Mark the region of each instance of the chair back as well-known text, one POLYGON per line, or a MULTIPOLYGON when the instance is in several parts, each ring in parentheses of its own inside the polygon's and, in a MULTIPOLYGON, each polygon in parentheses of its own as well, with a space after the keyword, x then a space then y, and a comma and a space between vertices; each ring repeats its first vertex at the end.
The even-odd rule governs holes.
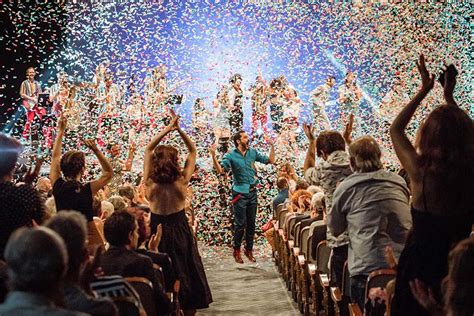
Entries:
POLYGON ((300 247, 302 253, 305 257, 306 259, 308 258, 307 249, 308 242, 309 232, 310 227, 308 226, 306 227, 305 227, 301 230, 299 239, 300 239, 301 246, 300 247))
POLYGON ((296 222, 296 217, 292 216, 288 221, 288 230, 287 232, 288 240, 294 240, 294 235, 293 237, 292 232, 296 222))
POLYGON ((385 288, 388 282, 392 280, 396 277, 396 271, 393 269, 381 269, 374 271, 369 274, 366 285, 365 297, 368 298, 368 295, 371 288, 376 288, 378 287, 385 288))
POLYGON ((293 238, 295 242, 295 247, 299 247, 300 240, 299 237, 300 237, 299 235, 301 224, 301 222, 297 222, 293 229, 292 235, 295 237, 293 238))
POLYGON ((332 250, 328 247, 326 239, 324 240, 319 243, 317 247, 316 260, 317 267, 321 272, 325 274, 329 274, 328 264, 331 251, 332 250))
POLYGON ((121 296, 117 297, 112 297, 111 300, 112 298, 114 304, 117 308, 119 312, 119 316, 139 316, 143 315, 142 310, 141 310, 139 305, 133 298, 129 297, 124 297, 121 296))
POLYGON ((126 281, 130 283, 139 295, 143 306, 148 316, 149 315, 156 315, 156 307, 154 291, 151 281, 146 278, 142 277, 126 277, 126 281))
POLYGON ((276 210, 273 210, 273 219, 277 219, 277 217, 279 213, 283 208, 284 207, 284 203, 280 203, 279 205, 278 203, 276 210))
POLYGON ((314 231, 310 232, 311 238, 311 243, 308 243, 308 255, 310 259, 310 261, 315 262, 317 258, 316 257, 317 247, 321 241, 325 240, 326 238, 326 224, 322 224, 320 225, 314 226, 313 230, 314 231))
POLYGON ((284 220, 287 213, 288 213, 288 209, 284 208, 279 212, 278 217, 278 228, 281 228, 282 230, 283 226, 284 220))

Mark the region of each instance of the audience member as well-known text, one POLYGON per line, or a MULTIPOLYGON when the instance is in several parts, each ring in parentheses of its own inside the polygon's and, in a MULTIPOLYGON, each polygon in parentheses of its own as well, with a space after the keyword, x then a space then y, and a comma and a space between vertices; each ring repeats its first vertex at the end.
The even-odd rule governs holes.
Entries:
POLYGON ((5 302, 0 305, 0 315, 9 316, 19 315, 26 316, 48 315, 61 316, 88 315, 81 313, 62 309, 56 306, 62 302, 61 286, 67 270, 68 258, 66 247, 61 237, 48 228, 20 228, 12 234, 8 242, 4 253, 8 269, 8 275, 11 291, 7 296, 5 302))
POLYGON ((278 195, 272 200, 273 211, 276 212, 277 206, 280 204, 284 203, 288 198, 289 191, 289 186, 288 181, 286 178, 280 177, 277 182, 278 195))
POLYGON ((115 212, 104 222, 104 234, 106 239, 110 246, 108 250, 103 255, 101 259, 101 267, 106 275, 120 275, 124 277, 143 277, 149 280, 153 285, 158 314, 170 313, 171 304, 165 293, 154 269, 152 260, 148 257, 135 252, 138 246, 138 225, 134 216, 125 211, 119 212, 115 212))
POLYGON ((446 104, 440 106, 430 113, 419 129, 414 147, 405 133, 406 128, 418 107, 434 86, 435 81, 426 68, 424 56, 421 55, 417 64, 422 81, 420 90, 398 115, 393 122, 390 131, 395 151, 410 180, 412 196, 412 208, 413 228, 399 260, 396 287, 392 309, 393 315, 425 315, 429 314, 414 298, 409 288, 409 282, 418 279, 431 289, 435 299, 441 303, 441 280, 446 276, 448 269, 448 252, 457 242, 468 237, 471 231, 474 211, 474 127, 472 119, 455 103, 453 92, 456 82, 457 70, 451 65, 441 74, 440 81, 443 85, 446 104))
POLYGON ((58 214, 46 222, 45 226, 56 232, 63 240, 66 246, 69 260, 67 272, 64 284, 64 306, 69 309, 86 313, 92 315, 118 315, 118 312, 114 304, 109 300, 95 297, 90 287, 90 278, 93 274, 100 255, 99 251, 91 263, 89 257, 89 253, 86 247, 87 227, 87 222, 84 216, 76 211, 63 211, 58 214))
POLYGON ((39 193, 41 198, 44 200, 42 201, 46 201, 46 199, 52 196, 52 187, 50 179, 46 177, 42 177, 37 180, 36 187, 39 193))
POLYGON ((16 140, 0 133, 0 227, 0 259, 3 259, 4 248, 11 234, 18 228, 25 226, 33 226, 35 223, 40 225, 46 215, 43 203, 37 191, 29 185, 22 185, 16 186, 12 181, 16 163, 22 150, 21 144, 16 140))
POLYGON ((61 116, 58 125, 58 131, 53 149, 49 176, 53 187, 53 192, 58 212, 62 210, 75 210, 85 215, 88 222, 88 239, 89 245, 103 245, 103 241, 93 221, 93 198, 97 193, 101 189, 109 182, 112 176, 113 172, 110 164, 92 140, 85 140, 84 143, 96 156, 102 168, 102 174, 98 179, 84 184, 81 181, 83 175, 86 170, 85 161, 85 154, 80 151, 68 151, 61 158, 62 139, 67 126, 67 121, 65 116, 61 116), (64 177, 61 177, 61 172, 64 177))
MULTIPOLYGON (((309 146, 304 163, 304 169, 305 177, 310 184, 321 186, 325 193, 326 208, 328 215, 331 211, 332 201, 334 192, 338 183, 352 173, 349 161, 349 157, 345 150, 345 141, 339 132, 333 131, 323 131, 315 140, 311 126, 304 124, 304 130, 309 142, 309 146), (324 161, 320 164, 316 165, 315 160, 315 153, 324 161)), ((347 259, 349 241, 347 231, 335 237, 329 229, 327 229, 327 244, 332 250, 330 261, 332 275, 330 277, 331 283, 341 288, 342 282, 342 276, 344 263, 347 259)))
POLYGON ((113 205, 114 209, 114 211, 122 211, 126 210, 127 206, 127 205, 123 198, 117 195, 116 195, 109 197, 108 202, 109 202, 113 205))
POLYGON ((367 278, 371 271, 388 267, 384 254, 386 246, 391 246, 396 257, 398 257, 404 245, 408 231, 411 226, 411 221, 408 202, 410 197, 404 179, 394 173, 384 170, 382 165, 380 148, 374 139, 369 136, 363 136, 352 142, 349 148, 351 168, 355 172, 343 180, 336 189, 333 196, 332 210, 327 216, 329 230, 336 236, 347 230, 349 235, 348 269, 350 276, 350 294, 351 300, 363 309, 365 305, 365 291, 367 278))
POLYGON ((118 188, 118 194, 123 198, 127 205, 127 207, 133 207, 137 205, 136 196, 136 192, 133 186, 131 185, 123 185, 118 188))

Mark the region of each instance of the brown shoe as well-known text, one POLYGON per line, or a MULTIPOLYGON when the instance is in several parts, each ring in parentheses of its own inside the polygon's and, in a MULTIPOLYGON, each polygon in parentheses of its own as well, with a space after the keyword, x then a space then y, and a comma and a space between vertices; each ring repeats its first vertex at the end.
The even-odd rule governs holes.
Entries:
POLYGON ((242 257, 241 258, 241 253, 240 249, 234 249, 233 254, 234 258, 236 263, 242 264, 244 263, 242 257))
POLYGON ((256 260, 253 255, 252 250, 246 250, 245 249, 244 254, 249 260, 250 261, 254 263, 256 262, 256 260))

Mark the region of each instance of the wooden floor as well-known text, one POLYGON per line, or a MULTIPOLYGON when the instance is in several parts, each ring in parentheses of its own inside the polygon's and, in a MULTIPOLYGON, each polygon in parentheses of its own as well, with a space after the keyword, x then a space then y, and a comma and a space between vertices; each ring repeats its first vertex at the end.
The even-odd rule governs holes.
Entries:
POLYGON ((243 257, 245 264, 236 264, 233 259, 231 249, 223 247, 209 247, 200 245, 200 250, 214 301, 208 309, 198 311, 198 315, 300 315, 296 305, 292 301, 277 271, 270 255, 271 251, 264 246, 257 247, 255 254, 258 263, 250 263, 243 257))

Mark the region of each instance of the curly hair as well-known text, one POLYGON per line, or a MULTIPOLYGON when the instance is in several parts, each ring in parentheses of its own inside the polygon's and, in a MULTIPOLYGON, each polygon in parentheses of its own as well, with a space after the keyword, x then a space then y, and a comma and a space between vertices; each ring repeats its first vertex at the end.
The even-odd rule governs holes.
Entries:
POLYGON ((62 157, 60 163, 60 168, 65 178, 73 178, 77 176, 85 166, 85 156, 83 152, 79 151, 72 150, 65 153, 62 157))
POLYGON ((151 180, 156 183, 172 183, 176 181, 182 175, 182 171, 179 165, 178 160, 178 153, 177 149, 172 146, 168 145, 160 145, 155 148, 152 163, 152 171, 150 177, 151 180))
POLYGON ((316 152, 318 157, 322 157, 324 152, 328 157, 333 151, 345 150, 345 142, 342 136, 339 132, 335 131, 324 131, 319 134, 316 140, 316 152))

